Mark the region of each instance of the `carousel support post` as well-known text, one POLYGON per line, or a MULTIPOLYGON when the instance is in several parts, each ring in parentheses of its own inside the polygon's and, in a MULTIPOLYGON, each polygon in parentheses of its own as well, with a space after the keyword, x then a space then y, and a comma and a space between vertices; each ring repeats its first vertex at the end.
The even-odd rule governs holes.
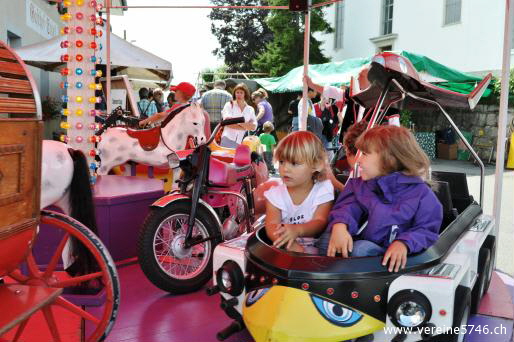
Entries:
POLYGON ((299 131, 306 130, 307 126, 307 122, 308 108, 307 110, 308 88, 307 84, 305 81, 305 76, 308 75, 309 58, 310 50, 310 11, 311 1, 309 0, 308 3, 308 8, 305 13, 305 17, 304 44, 304 67, 303 71, 304 79, 303 84, 302 107, 302 112, 298 119, 299 127, 299 131))
POLYGON ((493 213, 496 225, 495 228, 495 236, 498 236, 500 222, 503 175, 504 167, 504 160, 506 136, 506 130, 508 118, 508 104, 509 88, 510 70, 511 48, 511 20, 513 0, 505 0, 505 7, 504 41, 503 50, 503 60, 501 82, 501 86, 500 109, 498 123, 498 136, 497 143, 496 166, 495 186, 493 208, 493 213))
POLYGON ((111 0, 106 0, 106 18, 107 16, 106 25, 106 83, 106 104, 107 114, 111 112, 112 108, 111 103, 111 54, 110 56, 111 48, 111 41, 110 37, 111 31, 111 0))

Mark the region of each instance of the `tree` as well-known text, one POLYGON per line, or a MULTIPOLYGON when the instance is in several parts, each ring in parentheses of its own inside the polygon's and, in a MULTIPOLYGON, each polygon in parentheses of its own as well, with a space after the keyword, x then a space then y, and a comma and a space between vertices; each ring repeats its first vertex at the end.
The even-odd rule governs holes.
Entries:
MULTIPOLYGON (((273 40, 266 45, 265 51, 258 56, 253 62, 253 66, 260 72, 265 72, 273 76, 283 75, 292 69, 303 64, 304 17, 304 13, 300 12, 293 12, 282 10, 271 10, 266 22, 273 34, 273 40)), ((315 32, 330 33, 334 31, 329 23, 325 20, 322 10, 320 8, 311 10, 310 43, 310 49, 309 64, 327 63, 330 59, 325 57, 321 49, 321 42, 312 36, 315 32)), ((288 0, 269 0, 268 3, 275 6, 288 5, 288 0)), ((313 0, 313 4, 322 2, 324 0, 313 0)))
MULTIPOLYGON (((269 11, 256 9, 213 9, 208 17, 212 20, 211 29, 212 32, 217 38, 221 46, 212 52, 217 56, 223 58, 228 72, 248 72, 253 71, 252 62, 259 54, 263 52, 267 44, 272 38, 272 33, 264 21, 269 11)), ((257 0, 236 0, 230 1, 230 5, 245 6, 261 5, 265 1, 257 0)), ((211 0, 212 5, 227 5, 227 0, 211 0)))

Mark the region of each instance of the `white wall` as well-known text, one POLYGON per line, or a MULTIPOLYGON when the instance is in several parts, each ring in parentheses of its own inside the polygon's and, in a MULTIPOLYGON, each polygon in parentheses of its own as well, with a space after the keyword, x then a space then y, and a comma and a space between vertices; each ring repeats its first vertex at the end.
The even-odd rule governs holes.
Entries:
MULTIPOLYGON (((504 1, 498 0, 462 0, 461 24, 443 26, 444 8, 445 0, 394 0, 393 31, 398 36, 393 45, 393 49, 397 51, 404 50, 425 55, 453 68, 469 72, 496 71, 501 69, 501 62, 503 39, 504 1)), ((342 49, 334 50, 333 34, 318 38, 325 40, 323 47, 325 51, 334 61, 356 57, 364 57, 376 53, 376 46, 369 39, 379 36, 380 30, 382 0, 345 0, 344 44, 342 49)), ((335 6, 331 6, 326 12, 327 17, 334 27, 335 13, 335 6)))

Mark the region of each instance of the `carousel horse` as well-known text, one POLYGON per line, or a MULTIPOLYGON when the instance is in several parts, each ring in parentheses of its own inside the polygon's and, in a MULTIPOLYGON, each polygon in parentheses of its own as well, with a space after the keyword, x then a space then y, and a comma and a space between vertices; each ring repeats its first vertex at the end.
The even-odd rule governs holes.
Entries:
MULTIPOLYGON (((135 130, 119 127, 107 128, 101 136, 101 140, 98 144, 99 155, 101 162, 97 175, 106 175, 114 167, 132 161, 137 163, 159 167, 169 167, 168 156, 173 152, 185 149, 190 136, 197 142, 201 143, 205 141, 210 132, 205 128, 209 126, 208 117, 199 104, 193 103, 186 106, 170 120, 164 120, 161 126, 146 130, 135 130)), ((176 167, 173 171, 173 179, 176 180, 180 172, 180 168, 176 167)))
MULTIPOLYGON (((96 234, 97 230, 88 164, 85 156, 81 151, 72 149, 64 143, 48 140, 43 140, 42 153, 41 198, 41 210, 52 204, 60 208, 64 213, 80 222, 96 234)), ((96 269, 97 265, 87 248, 71 239, 64 249, 62 256, 64 266, 67 272, 73 275, 90 273, 96 269)))

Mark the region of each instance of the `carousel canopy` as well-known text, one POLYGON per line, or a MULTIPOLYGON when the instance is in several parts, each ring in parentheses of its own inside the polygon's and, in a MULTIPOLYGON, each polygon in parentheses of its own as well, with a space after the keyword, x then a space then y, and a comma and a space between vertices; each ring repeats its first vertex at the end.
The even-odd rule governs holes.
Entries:
MULTIPOLYGON (((168 82, 172 76, 172 67, 171 63, 143 49, 138 47, 111 33, 111 61, 112 69, 119 74, 126 74, 130 78, 168 82)), ((68 36, 64 35, 55 37, 45 41, 30 45, 24 46, 16 50, 19 55, 27 64, 41 68, 50 71, 58 71, 64 64, 61 60, 61 56, 65 50, 60 47, 61 42, 66 40, 68 36)), ((104 64, 106 60, 106 35, 103 36, 97 40, 103 47, 96 55, 102 59, 104 64)))
MULTIPOLYGON (((470 74, 461 72, 443 65, 425 56, 404 51, 399 54, 405 57, 411 61, 423 81, 431 83, 443 88, 453 91, 466 94, 472 92, 478 82, 482 80, 481 78, 470 74)), ((348 85, 352 76, 356 77, 363 67, 368 65, 371 61, 372 57, 360 58, 350 59, 338 62, 310 65, 309 68, 309 74, 312 78, 314 82, 323 85, 328 85, 339 86, 344 84, 348 85)), ((296 92, 302 90, 303 65, 293 69, 285 75, 278 77, 253 79, 269 92, 276 93, 296 92)), ((490 95, 490 90, 486 90, 484 97, 490 95)))

